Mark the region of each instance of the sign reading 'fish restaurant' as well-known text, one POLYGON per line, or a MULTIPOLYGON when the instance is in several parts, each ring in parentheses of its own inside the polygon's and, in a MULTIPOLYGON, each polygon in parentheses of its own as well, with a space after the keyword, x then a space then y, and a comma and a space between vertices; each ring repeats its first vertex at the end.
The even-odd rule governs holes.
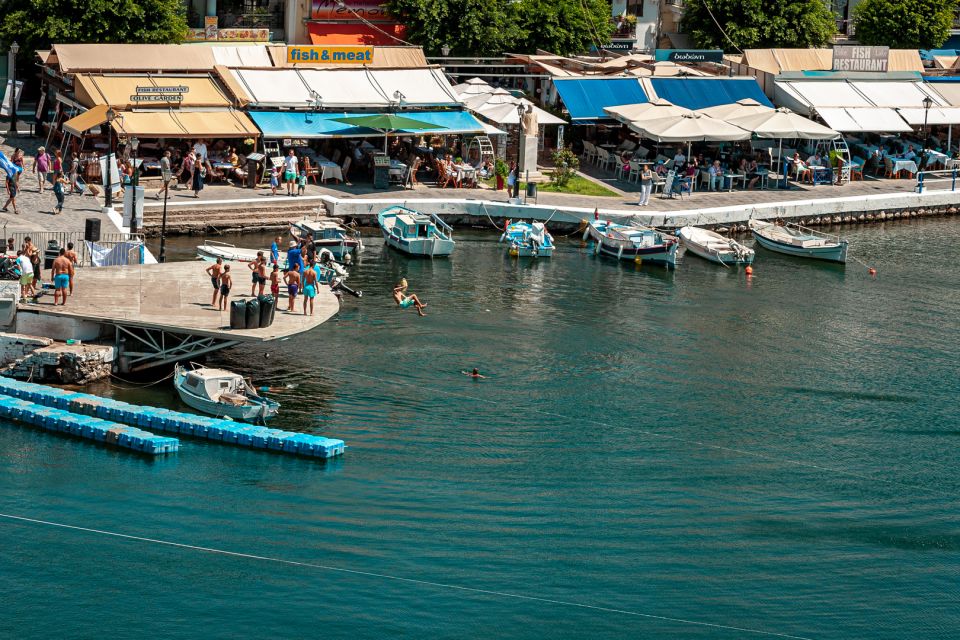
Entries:
POLYGON ((873 72, 888 72, 889 46, 837 46, 833 48, 832 71, 873 72))

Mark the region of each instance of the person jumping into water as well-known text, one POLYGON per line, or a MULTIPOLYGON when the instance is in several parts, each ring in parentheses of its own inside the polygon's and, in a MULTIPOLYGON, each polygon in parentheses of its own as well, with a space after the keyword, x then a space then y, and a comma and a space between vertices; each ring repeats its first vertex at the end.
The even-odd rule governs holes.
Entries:
POLYGON ((404 295, 404 283, 398 283, 393 290, 393 297, 395 301, 401 309, 405 309, 415 305, 418 313, 421 317, 425 316, 423 310, 427 305, 421 302, 416 294, 404 295))

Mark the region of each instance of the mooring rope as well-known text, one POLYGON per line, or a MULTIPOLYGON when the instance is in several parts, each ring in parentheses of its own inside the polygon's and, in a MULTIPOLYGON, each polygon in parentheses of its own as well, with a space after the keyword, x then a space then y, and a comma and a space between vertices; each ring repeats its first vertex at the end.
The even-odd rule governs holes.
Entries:
POLYGON ((201 546, 55 522, 11 514, 0 513, 0 518, 26 523, 41 525, 147 543, 228 556, 353 575, 490 596, 577 608, 675 623, 757 635, 795 640, 812 640, 806 637, 776 632, 646 613, 631 610, 496 590, 419 579, 308 562, 298 561, 201 546))

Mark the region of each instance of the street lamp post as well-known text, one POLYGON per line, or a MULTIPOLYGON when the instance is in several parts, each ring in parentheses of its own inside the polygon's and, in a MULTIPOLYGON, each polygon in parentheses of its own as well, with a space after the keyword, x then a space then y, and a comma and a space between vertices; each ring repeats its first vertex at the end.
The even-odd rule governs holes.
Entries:
POLYGON ((112 167, 111 165, 113 157, 112 142, 112 123, 116 117, 116 112, 110 107, 105 114, 107 130, 107 142, 106 171, 103 181, 105 191, 104 212, 111 211, 113 207, 112 180, 112 167))
POLYGON ((161 227, 160 238, 160 246, 158 260, 159 263, 165 263, 165 236, 167 217, 167 205, 168 189, 164 188, 164 196, 161 227))
POLYGON ((10 46, 9 50, 12 55, 11 72, 10 110, 10 117, 9 134, 13 135, 17 135, 17 120, 16 105, 17 87, 16 64, 16 60, 19 49, 18 43, 14 41, 10 46))
POLYGON ((524 129, 523 131, 523 118, 525 113, 525 109, 522 102, 517 104, 518 122, 517 158, 515 173, 514 198, 519 198, 520 182, 520 163, 522 150, 524 129))
POLYGON ((928 117, 929 109, 933 106, 933 101, 930 96, 926 96, 922 102, 925 110, 924 117, 924 136, 925 140, 929 135, 928 126, 928 117))
POLYGON ((133 170, 132 189, 132 203, 130 229, 130 233, 134 234, 138 232, 137 217, 136 206, 137 208, 137 192, 139 181, 139 167, 137 161, 137 153, 139 145, 139 139, 136 137, 132 137, 129 142, 132 153, 133 170))

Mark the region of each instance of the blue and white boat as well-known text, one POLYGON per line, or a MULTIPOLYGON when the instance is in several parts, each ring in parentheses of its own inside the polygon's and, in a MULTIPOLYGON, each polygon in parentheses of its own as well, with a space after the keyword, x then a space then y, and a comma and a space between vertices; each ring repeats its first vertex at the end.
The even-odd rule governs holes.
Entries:
POLYGON ((838 236, 821 233, 794 223, 786 223, 779 225, 759 220, 750 220, 748 224, 757 242, 763 247, 769 250, 793 256, 841 263, 845 263, 849 241, 838 236))
POLYGON ((430 257, 449 256, 456 245, 452 237, 452 228, 434 214, 427 215, 402 206, 391 206, 378 213, 378 222, 387 245, 409 255, 430 257))
POLYGON ((336 260, 341 261, 347 256, 353 254, 355 258, 363 248, 362 240, 358 230, 348 228, 335 219, 329 218, 319 218, 315 220, 304 219, 291 223, 290 235, 297 240, 308 235, 312 235, 315 246, 330 251, 336 260))
POLYGON ((680 241, 675 237, 648 227, 622 224, 603 220, 590 221, 584 234, 584 241, 589 237, 595 241, 595 254, 631 261, 638 263, 664 264, 669 268, 675 268, 677 251, 680 241))
POLYGON ((228 417, 235 420, 264 423, 269 418, 277 414, 281 404, 257 394, 256 390, 240 375, 229 371, 199 366, 191 363, 189 368, 176 364, 175 369, 174 385, 182 401, 198 411, 221 418, 228 417))
POLYGON ((509 242, 509 255, 521 257, 551 257, 555 246, 552 237, 541 222, 528 222, 520 221, 509 224, 500 238, 500 242, 509 242))

